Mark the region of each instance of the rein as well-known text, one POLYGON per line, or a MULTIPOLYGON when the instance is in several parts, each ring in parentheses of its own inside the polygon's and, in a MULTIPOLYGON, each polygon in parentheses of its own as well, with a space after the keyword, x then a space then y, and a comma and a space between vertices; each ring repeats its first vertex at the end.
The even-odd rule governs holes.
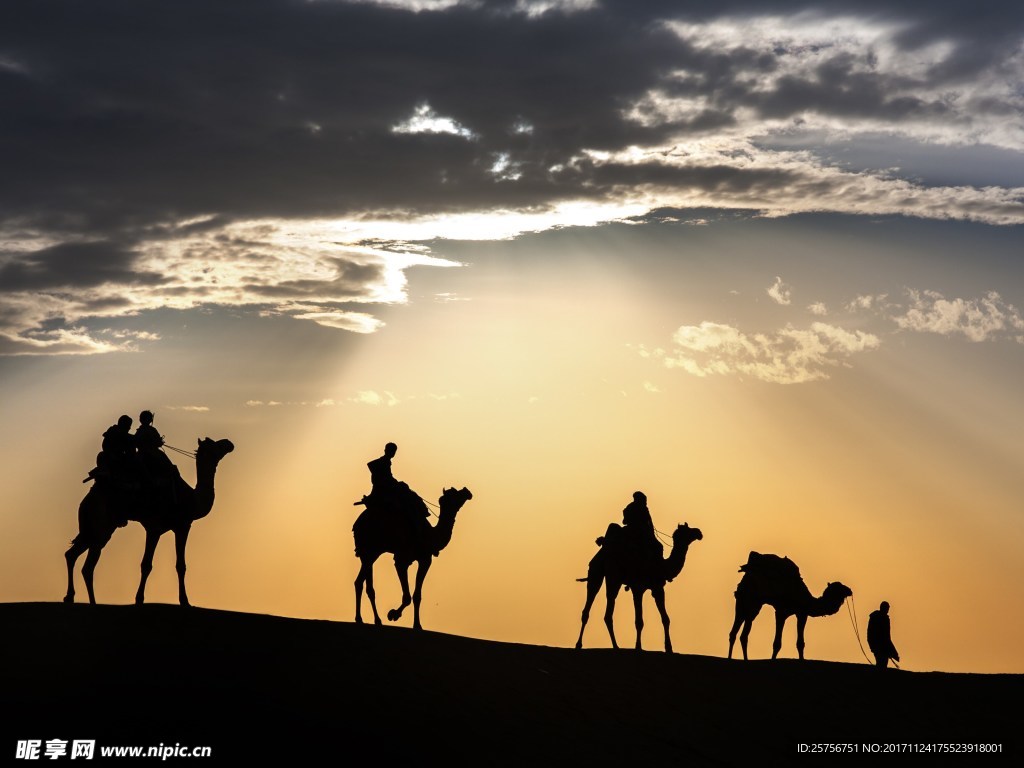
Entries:
POLYGON ((671 535, 665 533, 654 527, 653 529, 657 537, 663 544, 668 545, 672 545, 674 542, 671 535))
MULTIPOLYGON (((438 505, 431 502, 423 498, 416 494, 417 498, 418 498, 426 504, 435 507, 439 510, 440 509, 438 505)), ((428 513, 433 516, 439 519, 439 515, 428 509, 428 513)))
POLYGON ((164 443, 163 447, 194 459, 196 456, 196 452, 178 448, 164 443))

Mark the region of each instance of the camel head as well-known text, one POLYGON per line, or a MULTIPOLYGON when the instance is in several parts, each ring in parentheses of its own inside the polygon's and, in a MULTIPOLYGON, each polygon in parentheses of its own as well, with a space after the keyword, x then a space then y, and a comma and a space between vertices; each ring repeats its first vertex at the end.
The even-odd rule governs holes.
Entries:
POLYGON ((840 604, 847 598, 853 595, 852 589, 848 587, 840 582, 829 582, 826 587, 823 593, 822 598, 830 601, 834 601, 840 604))
POLYGON ((197 463, 203 461, 210 461, 215 467, 223 457, 234 450, 234 445, 230 440, 224 439, 215 441, 207 437, 198 440, 196 455, 197 463))
POLYGON ((464 487, 460 490, 453 487, 444 489, 439 500, 439 506, 443 509, 450 508, 452 512, 457 512, 468 500, 472 499, 472 494, 468 489, 464 487))
POLYGON ((688 545, 694 541, 703 539, 703 534, 699 528, 690 528, 687 523, 679 524, 672 535, 674 545, 688 545))

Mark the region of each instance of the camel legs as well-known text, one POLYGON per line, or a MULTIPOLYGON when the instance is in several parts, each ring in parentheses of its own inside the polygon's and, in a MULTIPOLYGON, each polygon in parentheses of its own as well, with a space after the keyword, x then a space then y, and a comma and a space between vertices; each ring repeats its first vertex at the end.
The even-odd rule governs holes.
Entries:
POLYGON ((590 610, 603 581, 603 576, 595 578, 588 574, 586 590, 586 599, 581 618, 581 630, 575 647, 580 650, 583 646, 583 637, 584 631, 589 619, 590 610))
POLYGON ((613 648, 618 648, 614 633, 613 617, 615 600, 621 587, 620 583, 610 581, 606 578, 605 582, 606 586, 606 609, 604 619, 612 644, 613 648))
POLYGON ((395 563, 396 572, 398 576, 402 592, 401 604, 396 608, 388 611, 387 616, 390 621, 396 621, 400 619, 405 608, 412 603, 408 580, 408 569, 411 563, 407 562, 401 564, 396 558, 395 563))
POLYGON ((74 602, 74 597, 75 593, 74 586, 74 576, 73 572, 74 566, 81 554, 87 550, 87 546, 80 542, 77 537, 66 552, 65 557, 67 565, 68 577, 68 585, 66 595, 63 602, 70 603, 74 602))
POLYGON ((808 617, 804 615, 797 615, 797 648, 800 661, 804 659, 804 631, 808 617))
POLYGON ((160 534, 153 530, 147 529, 145 547, 143 557, 140 566, 140 582, 135 599, 135 605, 142 605, 144 602, 144 596, 146 584, 152 569, 154 553, 160 538, 160 534))
POLYGON ((185 555, 188 536, 190 531, 189 527, 175 530, 176 570, 178 578, 179 594, 179 605, 186 607, 190 607, 190 603, 188 599, 185 586, 186 564, 186 560, 185 555))
POLYGON ((422 629, 420 621, 420 608, 422 596, 422 589, 423 583, 432 563, 432 558, 428 556, 418 562, 415 585, 413 595, 414 619, 414 629, 422 629))
MULTIPOLYGON (((776 659, 781 649, 783 629, 789 615, 783 614, 776 610, 776 628, 775 637, 773 643, 773 650, 772 659, 776 659)), ((802 648, 801 651, 801 659, 802 657, 802 648)))
POLYGON ((395 565, 402 592, 401 604, 397 608, 389 610, 387 616, 390 621, 396 621, 400 619, 405 609, 412 603, 414 610, 414 629, 422 629, 420 621, 420 608, 422 597, 422 586, 433 559, 429 556, 424 559, 418 561, 414 590, 410 594, 408 572, 411 562, 399 562, 396 558, 395 565))
POLYGON ((364 583, 366 588, 366 593, 370 603, 373 612, 375 625, 381 625, 382 621, 378 613, 375 601, 375 592, 373 584, 373 567, 374 561, 369 558, 362 558, 360 571, 355 581, 356 601, 356 615, 355 619, 356 623, 362 623, 361 610, 361 602, 364 583))
POLYGON ((729 651, 728 658, 732 658, 734 643, 736 637, 741 627, 740 640, 744 660, 748 660, 747 646, 748 638, 754 621, 762 607, 759 603, 748 606, 737 599, 734 623, 729 634, 729 651))
POLYGON ((632 591, 633 595, 636 635, 636 639, 635 650, 642 650, 641 640, 642 630, 644 625, 642 603, 644 590, 634 587, 632 591))
MULTIPOLYGON (((734 622, 729 633, 729 643, 728 658, 731 660, 736 637, 744 621, 744 617, 741 611, 741 607, 738 600, 735 607, 734 622)), ((744 652, 746 647, 744 642, 743 646, 744 652)), ((745 652, 743 657, 746 659, 745 652)))
POLYGON ((669 630, 670 622, 665 603, 665 596, 663 587, 652 589, 652 596, 661 616, 665 635, 665 651, 672 654, 672 647, 669 630))
POLYGON ((102 547, 95 545, 89 548, 87 556, 82 568, 82 573, 86 586, 90 604, 96 604, 96 602, 93 585, 93 577, 96 565, 102 552, 102 547))
POLYGON ((68 587, 64 602, 72 603, 75 595, 73 569, 78 559, 83 553, 88 552, 82 571, 91 604, 96 603, 93 587, 93 574, 103 548, 109 541, 117 527, 108 518, 107 508, 97 503, 94 494, 92 489, 79 506, 79 533, 73 540, 65 555, 68 572, 68 587))

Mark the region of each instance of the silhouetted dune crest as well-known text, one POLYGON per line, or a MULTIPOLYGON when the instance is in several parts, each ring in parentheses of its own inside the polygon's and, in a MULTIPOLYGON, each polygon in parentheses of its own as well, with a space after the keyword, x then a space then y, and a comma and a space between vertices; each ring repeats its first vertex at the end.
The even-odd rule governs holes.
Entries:
POLYGON ((880 671, 868 665, 786 659, 739 662, 717 657, 520 645, 408 629, 161 605, 128 606, 23 603, 1 605, 3 670, 0 682, 6 712, 4 749, 12 750, 19 739, 95 739, 98 744, 209 744, 224 762, 257 757, 306 758, 351 756, 355 741, 385 758, 387 763, 425 758, 450 764, 521 765, 526 762, 598 765, 646 760, 675 765, 820 764, 797 752, 797 743, 914 741, 1003 743, 1004 757, 1015 752, 1016 706, 1002 708, 997 702, 1016 702, 1024 690, 1024 676, 880 671))

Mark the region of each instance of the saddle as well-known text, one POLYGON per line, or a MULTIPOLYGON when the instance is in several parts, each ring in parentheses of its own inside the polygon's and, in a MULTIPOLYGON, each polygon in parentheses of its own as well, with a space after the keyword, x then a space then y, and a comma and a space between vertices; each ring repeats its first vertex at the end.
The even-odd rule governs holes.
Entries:
POLYGON ((797 579, 801 578, 798 566, 787 557, 782 557, 772 554, 763 554, 751 550, 746 564, 740 566, 739 572, 756 574, 756 575, 784 580, 797 579))

